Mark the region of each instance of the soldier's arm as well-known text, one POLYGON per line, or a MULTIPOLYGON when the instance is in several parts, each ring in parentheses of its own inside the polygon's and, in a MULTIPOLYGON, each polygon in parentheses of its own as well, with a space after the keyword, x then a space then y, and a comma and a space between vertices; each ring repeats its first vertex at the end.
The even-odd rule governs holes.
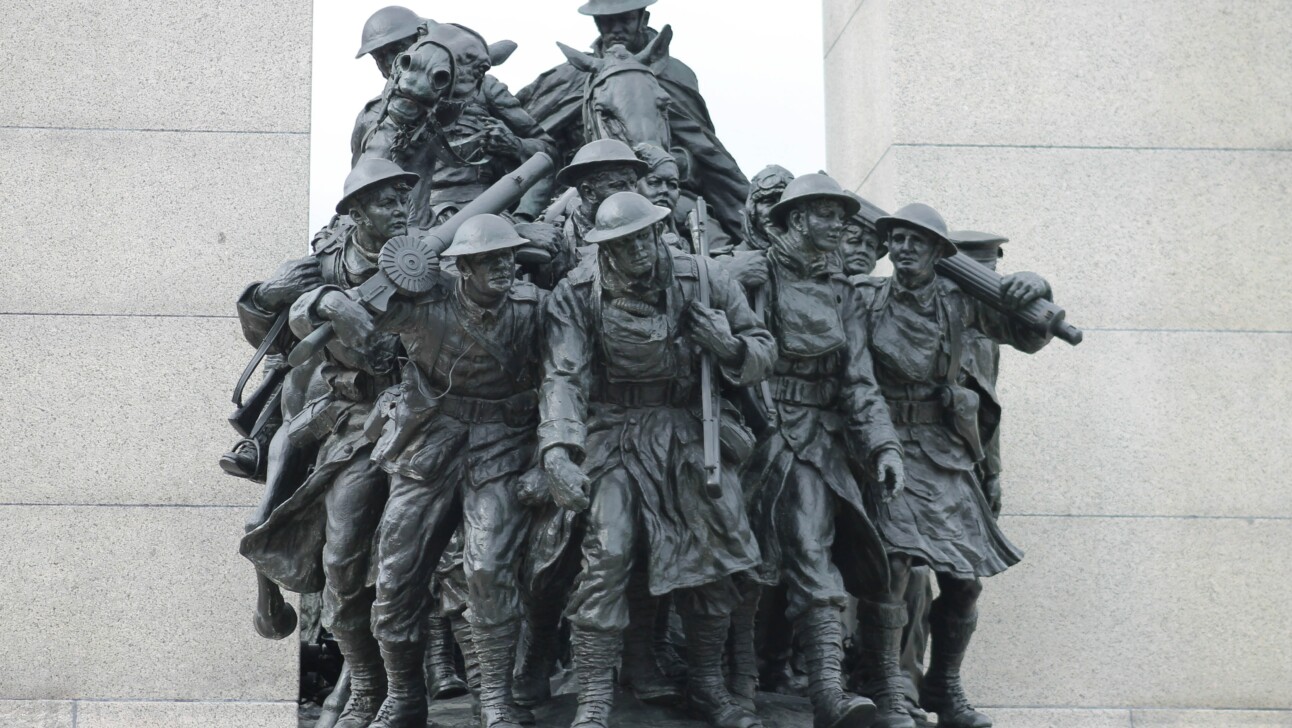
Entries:
POLYGON ((547 298, 543 311, 542 359, 544 375, 540 390, 540 421, 538 432, 540 449, 544 452, 556 447, 563 447, 577 463, 585 453, 589 364, 592 354, 590 321, 578 291, 567 279, 562 281, 547 298))
POLYGON ((277 317, 277 312, 266 311, 255 303, 254 296, 256 289, 260 286, 260 282, 253 282, 246 288, 237 300, 236 307, 244 337, 252 346, 259 347, 272 326, 277 317))
POLYGON ((869 463, 885 450, 901 451, 900 441, 893 426, 887 404, 875 378, 869 339, 870 309, 854 286, 848 285, 844 289, 841 313, 846 340, 845 363, 840 392, 841 407, 847 419, 847 435, 850 448, 859 462, 869 463))
POLYGON ((723 374, 734 386, 745 386, 756 383, 770 375, 777 357, 777 347, 774 337, 751 308, 741 286, 732 279, 720 266, 707 261, 700 262, 709 266, 710 295, 712 308, 725 312, 732 334, 742 342, 745 354, 742 362, 737 366, 722 365, 723 374))
POLYGON ((519 100, 511 94, 506 85, 492 76, 486 75, 484 83, 484 94, 490 113, 505 124, 520 140, 523 151, 522 159, 526 159, 541 151, 556 159, 557 150, 555 141, 522 106, 519 100))
MULTIPOLYGON (((1048 344, 1051 337, 1025 324, 1017 318, 1004 314, 985 304, 970 297, 957 287, 954 294, 964 312, 967 326, 971 326, 1000 345, 1007 345, 1026 353, 1034 353, 1048 344)), ((1030 283, 1044 291, 1040 295, 1049 298, 1051 294, 1048 282, 1034 273, 1021 273, 1006 277, 1006 281, 1017 276, 1027 276, 1030 283)), ((1032 296, 1023 302, 1029 302, 1039 296, 1032 296)))

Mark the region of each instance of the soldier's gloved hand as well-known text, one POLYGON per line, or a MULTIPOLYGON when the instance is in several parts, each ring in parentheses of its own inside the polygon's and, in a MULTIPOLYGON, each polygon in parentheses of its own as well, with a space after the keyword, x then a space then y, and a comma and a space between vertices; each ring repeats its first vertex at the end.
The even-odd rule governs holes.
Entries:
POLYGON ((1001 512, 1002 506, 1002 493, 999 475, 991 475, 986 478, 983 484, 983 491, 990 506, 993 517, 998 518, 1001 512))
POLYGON ((767 284, 769 277, 768 266, 766 256, 762 251, 735 251, 731 257, 722 259, 723 268, 730 277, 746 288, 758 288, 767 284))
POLYGON ((374 331, 374 324, 371 314, 359 304, 340 291, 330 291, 323 296, 315 306, 316 314, 332 322, 337 338, 347 347, 360 350, 366 349, 371 341, 374 331))
POLYGON ((883 489, 882 500, 887 503, 904 490, 905 482, 904 466, 899 450, 889 448, 881 451, 876 460, 877 479, 883 489))
POLYGON ((1035 273, 1027 272, 1018 272, 1003 277, 1001 287, 1002 298, 1005 305, 1014 310, 1020 309, 1038 298, 1050 296, 1050 286, 1042 277, 1035 273))
POLYGON ((521 476, 517 496, 519 502, 524 506, 532 508, 539 508, 552 501, 546 471, 541 467, 534 467, 527 471, 521 476))
POLYGON ((587 509, 590 503, 587 493, 590 480, 581 468, 572 461, 566 448, 562 447, 552 447, 544 453, 544 468, 548 476, 548 485, 551 496, 558 506, 576 513, 587 509))
POLYGON ((522 140, 503 123, 496 119, 491 119, 487 128, 484 143, 485 149, 492 154, 518 157, 522 155, 524 149, 522 140))
POLYGON ((554 258, 558 256, 564 246, 564 235, 562 230, 556 226, 549 223, 539 222, 530 222, 528 223, 517 223, 514 227, 517 234, 528 240, 535 246, 542 249, 554 258))
POLYGON ((703 306, 697 301, 692 301, 686 312, 686 319, 689 325, 691 337, 704 349, 713 354, 723 363, 732 364, 740 361, 743 355, 743 343, 732 334, 726 315, 722 312, 703 306))
POLYGON ((290 305, 303 294, 323 285, 318 259, 310 255, 309 257, 288 261, 280 265, 271 277, 259 285, 253 295, 254 303, 264 311, 277 311, 290 305))

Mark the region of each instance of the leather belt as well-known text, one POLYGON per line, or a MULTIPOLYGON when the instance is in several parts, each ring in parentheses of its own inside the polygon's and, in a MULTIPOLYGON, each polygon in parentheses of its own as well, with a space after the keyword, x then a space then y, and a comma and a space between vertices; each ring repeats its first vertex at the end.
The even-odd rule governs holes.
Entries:
POLYGON ((830 407, 834 405, 838 397, 839 388, 836 382, 830 381, 816 381, 787 376, 780 376, 773 378, 771 385, 772 398, 777 401, 803 406, 820 407, 830 407))
POLYGON ((533 391, 526 391, 504 399, 496 400, 468 397, 446 394, 436 400, 440 413, 468 424, 478 424, 503 422, 513 425, 519 425, 537 418, 537 394, 533 391))
POLYGON ((889 400, 887 404, 889 409, 891 418, 895 424, 940 424, 945 422, 946 409, 940 400, 889 400))

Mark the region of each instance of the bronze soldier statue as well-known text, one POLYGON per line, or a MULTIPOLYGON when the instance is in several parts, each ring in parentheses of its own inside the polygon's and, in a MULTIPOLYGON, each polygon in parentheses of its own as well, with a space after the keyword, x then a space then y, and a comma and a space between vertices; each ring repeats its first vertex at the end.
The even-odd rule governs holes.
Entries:
POLYGON ((428 714, 421 671, 429 579, 459 521, 463 522, 463 548, 473 646, 480 670, 481 725, 487 728, 518 728, 534 718, 512 702, 511 683, 522 608, 515 564, 526 521, 517 497, 520 480, 535 463, 541 290, 514 277, 514 249, 526 242, 507 221, 495 215, 479 215, 462 224, 444 255, 455 258, 460 279, 445 274, 418 300, 395 299, 378 320, 339 290, 327 289, 296 304, 316 326, 331 320, 340 336, 358 343, 382 331, 398 333, 409 355, 399 396, 384 410, 390 414, 371 458, 391 475, 391 492, 379 529, 377 587, 372 622, 389 678, 389 694, 372 724, 374 728, 423 728, 428 714))
MULTIPOLYGON (((280 501, 272 482, 268 499, 279 502, 265 519, 242 539, 241 551, 262 573, 286 588, 303 593, 323 590, 323 623, 336 639, 351 673, 351 692, 337 728, 366 728, 386 693, 386 679, 369 621, 374 592, 368 583, 371 543, 386 499, 387 477, 369 458, 371 447, 363 427, 378 394, 397 380, 398 340, 392 336, 373 336, 349 345, 338 340, 289 374, 284 406, 286 421, 281 431, 295 448, 318 448, 311 473, 290 496, 280 501)), ((418 177, 385 160, 373 159, 356 166, 347 178, 337 213, 348 216, 349 224, 336 227, 337 234, 318 243, 313 257, 284 266, 282 275, 247 290, 239 303, 239 316, 256 329, 263 328, 284 306, 291 305, 291 332, 302 337, 309 332, 304 304, 331 287, 351 288, 363 283, 377 271, 377 256, 387 239, 407 232, 407 200, 418 177)))
POLYGON ((570 188, 543 213, 543 221, 561 228, 564 233, 566 247, 570 256, 589 245, 585 238, 595 225, 596 213, 602 202, 617 193, 634 190, 647 165, 639 159, 625 143, 610 138, 589 143, 581 148, 570 163, 557 174, 556 182, 570 188))
MULTIPOLYGON (((699 91, 697 77, 687 65, 665 53, 651 61, 650 66, 669 100, 667 123, 673 146, 684 149, 691 160, 690 173, 684 183, 693 194, 703 195, 714 208, 714 215, 732 237, 739 237, 739 211, 748 191, 748 184, 738 165, 717 137, 705 100, 699 91)), ((570 63, 565 63, 544 73, 516 95, 542 127, 553 134, 566 159, 593 137, 588 137, 582 110, 589 73, 570 63)), ((657 0, 591 0, 579 9, 580 13, 594 18, 599 34, 592 47, 594 56, 602 58, 616 45, 624 46, 629 53, 637 54, 647 48, 660 34, 649 26, 650 13, 645 9, 657 0)), ((658 140, 619 137, 629 144, 658 140)))
POLYGON ((786 187, 794 178, 793 174, 779 165, 769 165, 754 176, 751 181, 749 193, 744 203, 742 218, 743 244, 744 249, 765 251, 771 247, 773 241, 782 231, 775 223, 771 215, 771 210, 780 199, 786 187))
MULTIPOLYGON (((1031 354, 1045 345, 1050 337, 967 296, 955 283, 934 273, 938 257, 956 254, 940 214, 917 202, 877 221, 878 232, 887 239, 895 275, 871 292, 869 328, 876 377, 886 399, 905 454, 907 490, 890 500, 873 499, 874 518, 888 550, 891 576, 890 589, 861 603, 863 655, 870 663, 866 672, 879 676, 869 690, 880 708, 879 727, 906 728, 915 725, 902 704, 902 677, 899 664, 902 630, 907 620, 906 588, 912 566, 927 563, 938 579, 940 595, 930 606, 931 657, 921 690, 922 707, 938 714, 938 725, 954 728, 988 728, 992 720, 974 709, 963 689, 959 672, 977 621, 977 600, 982 588, 980 579, 1000 572, 1021 560, 1022 553, 999 531, 975 470, 982 457, 978 405, 982 395, 965 366, 969 333, 976 332, 1031 354)), ((1004 306, 1015 311, 1050 293, 1049 285, 1033 272, 1005 276, 1000 287, 1004 306)))
POLYGON ((842 680, 843 616, 850 588, 857 596, 882 592, 889 579, 884 549, 866 513, 856 474, 859 470, 886 484, 889 496, 901 491, 903 479, 901 448, 871 369, 864 303, 838 268, 838 250, 847 218, 858 211, 858 203, 825 174, 808 174, 791 180, 769 215, 784 232, 771 241, 767 322, 777 339, 779 357, 770 384, 774 426, 759 443, 745 474, 751 494, 751 515, 764 557, 763 578, 769 585, 784 581, 788 592, 788 616, 794 624, 798 650, 806 659, 816 728, 868 726, 875 707, 870 701, 844 693, 842 680))
MULTIPOLYGON (((414 44, 425 20, 408 8, 393 5, 382 8, 371 15, 365 23, 361 33, 361 42, 355 57, 359 59, 366 55, 371 56, 383 78, 390 81, 394 59, 414 44)), ((384 93, 367 102, 357 116, 351 138, 352 161, 357 161, 360 154, 364 135, 377 123, 384 93)))
POLYGON ((598 246, 596 264, 577 267, 555 289, 549 301, 543 352, 545 378, 541 391, 540 446, 555 501, 570 510, 588 510, 582 546, 584 566, 567 612, 573 628, 573 648, 580 689, 575 728, 606 728, 610 723, 614 666, 618 661, 623 630, 629 623, 627 591, 637 559, 646 559, 651 595, 672 594, 687 635, 689 705, 714 725, 741 728, 760 726, 756 717, 734 703, 723 681, 722 660, 730 612, 738 598, 731 577, 755 566, 759 560, 734 473, 726 472, 716 490, 707 489, 697 374, 702 356, 714 356, 723 376, 735 386, 763 378, 773 362, 774 341, 753 315, 740 289, 705 259, 669 249, 660 239, 661 224, 670 213, 634 192, 622 192, 602 202, 587 241, 598 246), (698 303, 707 293, 711 308, 698 303))

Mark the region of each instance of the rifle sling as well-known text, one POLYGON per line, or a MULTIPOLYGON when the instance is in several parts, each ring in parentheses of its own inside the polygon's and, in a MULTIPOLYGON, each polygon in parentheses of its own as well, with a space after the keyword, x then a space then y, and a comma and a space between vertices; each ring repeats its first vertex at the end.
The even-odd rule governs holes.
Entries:
POLYGON ((238 407, 243 406, 242 397, 245 388, 250 378, 286 325, 289 315, 289 309, 284 309, 277 317, 254 354, 244 369, 233 391, 232 402, 238 407))

